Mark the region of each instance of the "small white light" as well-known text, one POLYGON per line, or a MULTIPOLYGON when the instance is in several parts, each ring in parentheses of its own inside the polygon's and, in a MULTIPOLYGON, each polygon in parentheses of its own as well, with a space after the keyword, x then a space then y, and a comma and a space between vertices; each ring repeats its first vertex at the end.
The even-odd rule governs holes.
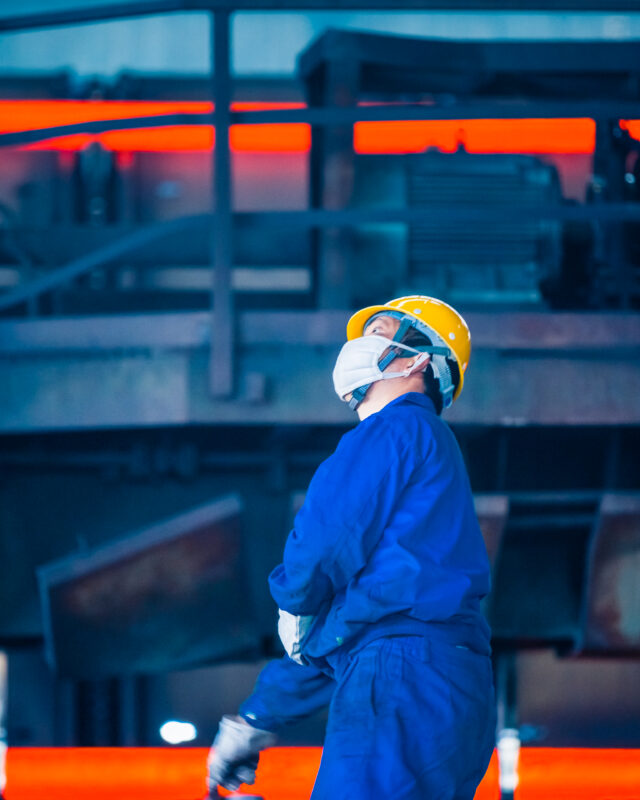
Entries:
POLYGON ((160 735, 163 740, 170 744, 178 744, 194 740, 197 736, 197 732, 196 728, 192 723, 172 720, 164 722, 159 731, 160 735))
POLYGON ((500 730, 497 739, 497 748, 499 767, 499 787, 504 792, 513 793, 519 783, 519 769, 520 739, 518 730, 509 728, 500 730))
POLYGON ((451 340, 455 340, 456 336, 455 337, 455 333, 451 332, 449 334, 449 339, 451 340))

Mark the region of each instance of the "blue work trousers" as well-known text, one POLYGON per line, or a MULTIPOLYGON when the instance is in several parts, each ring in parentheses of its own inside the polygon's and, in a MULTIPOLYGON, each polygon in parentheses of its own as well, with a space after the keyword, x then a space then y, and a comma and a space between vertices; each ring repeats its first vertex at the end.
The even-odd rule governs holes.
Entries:
POLYGON ((374 640, 357 652, 338 655, 332 663, 337 685, 331 701, 324 750, 311 800, 471 800, 487 768, 494 747, 495 711, 490 657, 451 644, 435 643, 421 636, 393 636, 374 640))

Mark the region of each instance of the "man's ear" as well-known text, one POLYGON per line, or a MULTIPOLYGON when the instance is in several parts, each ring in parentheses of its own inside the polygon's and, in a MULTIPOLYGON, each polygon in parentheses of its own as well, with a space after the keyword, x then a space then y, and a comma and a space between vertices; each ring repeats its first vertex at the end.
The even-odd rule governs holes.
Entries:
POLYGON ((420 372, 424 372, 431 360, 431 355, 422 353, 415 358, 414 362, 411 366, 407 368, 409 376, 420 372), (421 356, 426 356, 426 358, 421 358, 421 356))

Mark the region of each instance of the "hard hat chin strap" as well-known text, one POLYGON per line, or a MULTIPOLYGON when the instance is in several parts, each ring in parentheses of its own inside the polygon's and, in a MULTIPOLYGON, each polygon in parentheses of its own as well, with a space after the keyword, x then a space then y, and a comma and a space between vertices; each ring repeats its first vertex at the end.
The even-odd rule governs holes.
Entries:
POLYGON ((447 408, 452 404, 455 391, 455 385, 454 385, 449 365, 444 357, 436 357, 431 360, 431 365, 434 375, 439 380, 439 386, 443 404, 443 408, 447 408))

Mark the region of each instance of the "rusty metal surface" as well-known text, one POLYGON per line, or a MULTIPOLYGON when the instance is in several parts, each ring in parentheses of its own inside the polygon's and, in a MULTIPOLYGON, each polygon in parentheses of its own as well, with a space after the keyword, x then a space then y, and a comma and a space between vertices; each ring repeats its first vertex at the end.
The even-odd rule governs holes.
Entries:
POLYGON ((584 649, 588 651, 606 651, 632 655, 640 655, 640 493, 623 495, 611 494, 603 496, 598 519, 595 526, 589 556, 589 567, 585 615, 584 649))

